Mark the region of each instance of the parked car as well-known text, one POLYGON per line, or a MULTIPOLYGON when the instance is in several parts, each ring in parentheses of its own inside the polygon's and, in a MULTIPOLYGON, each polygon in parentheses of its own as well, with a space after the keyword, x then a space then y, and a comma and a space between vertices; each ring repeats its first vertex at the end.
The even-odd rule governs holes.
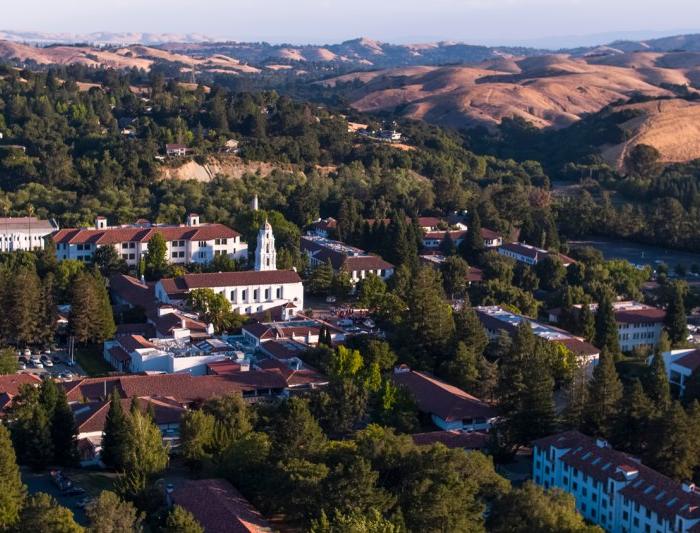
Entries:
POLYGON ((325 303, 336 303, 337 300, 335 296, 328 296, 325 301, 327 302, 325 303))

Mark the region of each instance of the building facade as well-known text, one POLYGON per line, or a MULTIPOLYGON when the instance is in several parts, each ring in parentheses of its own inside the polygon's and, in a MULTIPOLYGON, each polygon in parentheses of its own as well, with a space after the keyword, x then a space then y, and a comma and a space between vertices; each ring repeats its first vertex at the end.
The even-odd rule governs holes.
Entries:
MULTIPOLYGON (((671 387, 677 390, 678 394, 682 397, 685 392, 686 385, 691 376, 700 368, 700 350, 696 349, 680 349, 662 353, 667 374, 671 387)), ((648 364, 652 363, 652 355, 648 359, 648 364)))
POLYGON ((0 252, 11 252, 19 250, 28 251, 44 248, 48 237, 59 229, 55 220, 44 220, 33 217, 14 217, 10 218, 0 218, 0 252))
POLYGON ((501 244, 498 248, 498 253, 502 255, 523 263, 533 266, 545 257, 552 255, 553 256, 559 258, 564 266, 568 266, 575 262, 572 258, 560 253, 552 252, 526 244, 517 242, 501 244))
POLYGON ((683 533, 697 531, 700 526, 700 495, 693 484, 676 482, 640 463, 638 459, 611 448, 605 440, 592 438, 575 431, 571 431, 536 440, 533 444, 533 481, 545 488, 557 488, 570 494, 576 499, 576 507, 585 519, 612 533, 683 533))
POLYGON ((304 295, 302 281, 297 272, 290 270, 264 270, 262 271, 251 271, 187 274, 182 277, 161 279, 155 286, 155 296, 162 303, 177 305, 183 305, 189 292, 196 289, 209 288, 224 295, 231 304, 233 311, 245 315, 263 312, 282 306, 290 307, 288 312, 291 316, 304 307, 304 295))
POLYGON ((350 276, 351 282, 355 284, 369 275, 374 274, 383 279, 387 279, 393 275, 395 266, 383 260, 380 256, 368 253, 363 250, 341 242, 314 235, 306 235, 301 238, 301 249, 308 257, 310 266, 314 268, 329 261, 335 272, 345 272, 350 276))
POLYGON ((189 214, 184 225, 157 225, 142 221, 132 225, 108 226, 105 217, 97 217, 95 227, 63 229, 53 234, 58 260, 72 259, 87 262, 91 262, 96 250, 104 246, 113 246, 130 267, 135 267, 148 251, 148 243, 156 233, 160 233, 167 242, 167 261, 177 264, 204 263, 211 262, 217 255, 224 255, 237 260, 247 260, 248 248, 238 232, 221 224, 201 223, 199 215, 189 214))

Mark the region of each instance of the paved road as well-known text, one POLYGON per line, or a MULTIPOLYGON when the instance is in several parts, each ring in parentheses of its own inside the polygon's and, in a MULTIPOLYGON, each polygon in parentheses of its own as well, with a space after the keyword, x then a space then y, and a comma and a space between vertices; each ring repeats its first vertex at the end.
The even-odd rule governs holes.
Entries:
POLYGON ((69 509, 73 512, 76 521, 87 526, 87 519, 83 509, 79 508, 76 504, 85 496, 67 496, 59 490, 57 486, 52 482, 48 472, 42 472, 36 473, 24 468, 22 470, 22 480, 27 486, 29 494, 34 494, 40 492, 46 493, 52 496, 57 500, 59 504, 69 509))

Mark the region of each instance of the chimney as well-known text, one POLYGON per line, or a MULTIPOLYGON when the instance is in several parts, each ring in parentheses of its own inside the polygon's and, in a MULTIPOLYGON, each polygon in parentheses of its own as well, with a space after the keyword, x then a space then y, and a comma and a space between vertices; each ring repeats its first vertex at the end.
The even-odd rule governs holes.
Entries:
POLYGON ((195 227, 200 225, 200 218, 198 214, 194 213, 190 213, 187 217, 186 224, 189 227, 195 227))
POLYGON ((106 217, 102 216, 97 216, 95 220, 95 225, 96 229, 105 229, 109 226, 107 226, 107 221, 106 217))

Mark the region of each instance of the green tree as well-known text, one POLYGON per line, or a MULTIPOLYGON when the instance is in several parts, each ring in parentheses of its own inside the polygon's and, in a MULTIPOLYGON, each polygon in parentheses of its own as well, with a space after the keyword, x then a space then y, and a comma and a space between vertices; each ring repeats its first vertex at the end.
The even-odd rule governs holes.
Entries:
POLYGON ((77 443, 78 428, 72 411, 68 403, 65 391, 62 387, 57 387, 57 396, 51 419, 51 436, 54 452, 54 462, 59 465, 64 466, 74 466, 78 464, 79 458, 77 443))
POLYGON ((0 375, 13 374, 17 372, 18 368, 18 360, 15 351, 10 348, 4 348, 0 350, 0 375))
POLYGON ((104 246, 98 247, 93 256, 93 263, 98 267, 100 272, 103 277, 108 278, 115 274, 126 273, 128 269, 126 262, 121 256, 114 246, 106 245, 104 246))
POLYGON ((623 388, 613 361, 613 356, 603 351, 600 355, 599 361, 594 370, 592 378, 589 384, 588 402, 584 416, 584 429, 589 433, 607 438, 613 435, 615 419, 619 412, 619 407, 623 392, 623 388))
POLYGON ((606 293, 600 299, 595 316, 595 334, 594 345, 617 360, 620 354, 620 349, 618 335, 618 329, 611 299, 606 293))
POLYGON ((211 445, 214 453, 220 453, 233 441, 240 438, 252 430, 251 412, 240 394, 232 394, 209 399, 203 406, 203 411, 208 414, 214 417, 214 431, 211 445))
POLYGON ((559 258, 556 256, 551 254, 546 256, 536 264, 535 269, 540 282, 539 286, 546 290, 555 290, 559 288, 566 277, 566 269, 559 258))
POLYGON ((469 264, 460 257, 452 255, 445 260, 441 267, 441 271, 443 279, 443 285, 446 293, 452 299, 461 297, 465 293, 468 286, 469 264))
POLYGON ((579 325, 578 329, 586 341, 590 342, 594 342, 596 333, 596 324, 594 314, 593 314, 589 305, 584 304, 579 315, 579 325))
POLYGON ((19 518, 20 514, 26 495, 26 487, 22 482, 20 472, 17 465, 15 452, 11 441, 9 432, 4 425, 0 424, 0 529, 6 530, 15 524, 19 518))
POLYGON ((342 514, 337 509, 329 520, 324 511, 319 519, 312 521, 310 533, 403 533, 404 529, 401 525, 383 517, 381 513, 375 509, 373 509, 366 513, 356 511, 350 514, 342 514))
POLYGON ((684 481, 692 479, 694 471, 699 462, 697 445, 694 433, 694 427, 683 408, 678 402, 674 402, 665 413, 661 415, 655 436, 652 440, 645 462, 649 466, 678 481, 684 481))
POLYGON ((142 529, 141 525, 142 517, 132 503, 121 500, 115 492, 106 491, 102 491, 98 497, 90 502, 85 508, 85 512, 90 524, 87 530, 90 533, 139 533, 142 529))
POLYGON ((659 170, 659 162, 661 155, 659 151, 654 147, 650 145, 640 143, 634 146, 630 151, 625 160, 625 166, 629 173, 635 176, 647 178, 655 176, 659 170))
POLYGON ((148 278, 156 280, 164 276, 167 271, 168 264, 167 259, 167 243, 161 232, 156 232, 151 238, 148 243, 147 250, 145 257, 145 273, 148 278))
POLYGON ((435 368, 436 363, 445 358, 445 353, 452 342, 454 333, 454 324, 451 307, 446 303, 440 280, 440 275, 429 267, 422 267, 418 271, 408 292, 407 304, 408 310, 404 318, 404 339, 406 351, 426 368, 435 368))
POLYGON ((128 441, 129 425, 127 417, 123 410, 120 397, 116 387, 112 391, 110 399, 110 407, 107 415, 103 432, 101 459, 104 464, 117 470, 121 470, 125 466, 126 458, 126 448, 128 441))
POLYGON ((182 456, 192 469, 196 470, 200 469, 204 461, 210 457, 210 449, 214 439, 215 417, 200 410, 189 410, 183 415, 180 426, 181 450, 182 456))
POLYGON ((661 353, 657 353, 653 356, 651 365, 647 373, 645 386, 647 394, 657 410, 666 411, 671 403, 671 399, 670 386, 663 357, 661 353))
POLYGON ((191 513, 179 505, 175 505, 168 514, 165 526, 164 531, 168 533, 204 533, 204 529, 201 525, 191 513))
POLYGON ((18 453, 20 463, 29 465, 36 470, 40 470, 46 467, 53 458, 53 444, 51 438, 51 432, 50 421, 45 409, 39 402, 37 396, 28 394, 26 389, 20 393, 25 397, 16 402, 12 409, 12 422, 10 426, 13 442, 18 453))
POLYGON ((270 438, 272 456, 277 457, 281 460, 302 457, 308 457, 320 452, 326 444, 326 439, 321 429, 309 410, 307 402, 301 398, 293 397, 281 403, 275 410, 268 423, 267 431, 270 438))
POLYGON ((164 443, 160 431, 148 414, 143 414, 139 409, 135 409, 130 412, 125 457, 124 472, 118 481, 117 486, 120 493, 130 498, 138 498, 142 496, 152 478, 165 469, 168 463, 168 449, 164 443))
MULTIPOLYGON (((625 393, 621 402, 620 411, 616 421, 615 429, 612 440, 615 447, 637 456, 641 456, 646 453, 654 428, 656 406, 645 392, 639 380, 636 379, 625 393)), ((668 405, 662 410, 666 411, 668 405)))
POLYGON ((54 498, 44 493, 38 493, 29 497, 26 504, 21 513, 19 522, 17 526, 17 531, 30 531, 38 533, 81 533, 85 530, 76 523, 73 517, 73 513, 68 509, 59 505, 54 498))
POLYGON ((198 313, 205 322, 212 324, 216 332, 220 333, 237 329, 242 325, 242 318, 239 313, 233 311, 230 303, 223 293, 216 293, 213 289, 207 288, 199 288, 191 291, 187 294, 187 304, 194 312, 198 313))
POLYGON ((309 278, 308 289, 311 294, 316 295, 327 295, 331 288, 334 275, 334 271, 329 259, 327 262, 319 264, 312 270, 309 278))
POLYGON ((474 211, 471 218, 471 222, 468 226, 467 234, 460 245, 460 254, 468 261, 473 264, 479 264, 479 258, 481 254, 485 249, 483 236, 481 234, 481 222, 478 213, 474 211))
POLYGON ((369 274, 359 282, 357 288, 359 305, 372 311, 380 307, 383 301, 387 291, 386 283, 378 276, 374 274, 369 274))
POLYGON ((472 348, 477 355, 483 354, 485 349, 488 344, 488 337, 485 330, 474 309, 467 306, 462 306, 462 308, 454 314, 455 330, 455 336, 457 341, 463 342, 468 346, 472 348))
POLYGON ((5 303, 9 306, 6 311, 8 317, 12 317, 7 326, 9 337, 18 343, 24 345, 35 342, 39 334, 39 319, 41 315, 41 287, 39 279, 34 268, 22 268, 11 276, 8 293, 5 303))
POLYGON ((677 282, 673 284, 670 300, 667 307, 665 322, 669 338, 673 346, 679 346, 686 342, 687 334, 687 320, 684 302, 684 291, 683 286, 677 282))
POLYGON ((596 526, 587 525, 582 515, 577 512, 574 497, 558 489, 547 491, 532 482, 528 482, 521 487, 511 491, 496 501, 489 515, 489 531, 496 533, 528 533, 532 532, 551 533, 602 533, 601 529, 596 526))
POLYGON ((454 355, 451 359, 444 362, 441 366, 441 374, 447 382, 473 394, 478 386, 479 378, 478 357, 472 348, 467 346, 464 342, 459 342, 454 355))
POLYGON ((332 278, 331 285, 331 293, 339 298, 346 298, 351 292, 353 288, 353 283, 351 278, 349 274, 345 271, 341 271, 334 274, 332 278))

